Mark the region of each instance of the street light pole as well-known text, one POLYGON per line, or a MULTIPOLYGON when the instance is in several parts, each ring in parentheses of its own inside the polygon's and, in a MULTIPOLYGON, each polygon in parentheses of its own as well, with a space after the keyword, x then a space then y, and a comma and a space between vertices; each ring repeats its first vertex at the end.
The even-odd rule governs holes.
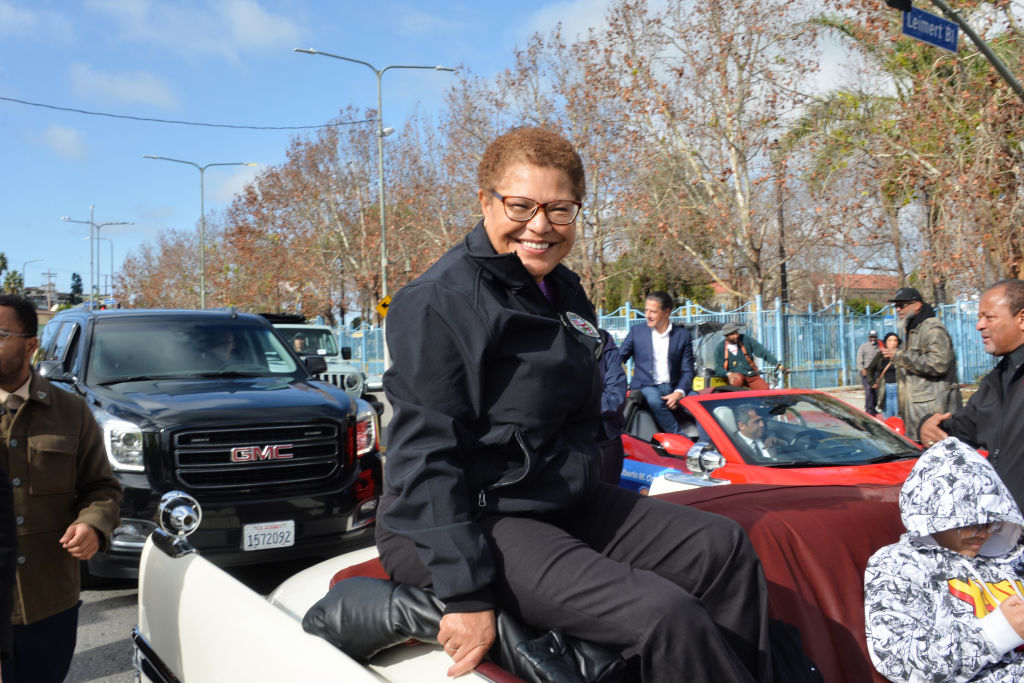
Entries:
MULTIPOLYGON (((90 217, 88 221, 72 219, 66 215, 61 217, 62 222, 71 222, 90 225, 90 293, 89 298, 91 310, 95 307, 96 283, 99 268, 98 247, 96 245, 96 266, 94 275, 94 243, 98 239, 100 229, 105 226, 124 225, 133 225, 132 221, 114 221, 97 224, 94 221, 94 206, 90 205, 90 217)), ((113 272, 113 263, 111 260, 111 272, 113 272)))
POLYGON ((190 165, 199 170, 200 178, 201 215, 200 236, 200 309, 205 309, 206 288, 205 283, 205 202, 204 175, 207 168, 215 166, 257 166, 252 162, 228 162, 210 163, 202 166, 194 162, 190 161, 153 155, 143 155, 146 159, 163 160, 190 165))
POLYGON ((381 298, 388 296, 386 231, 384 182, 383 169, 383 138, 393 132, 393 128, 384 128, 383 124, 382 103, 382 78, 384 73, 391 69, 427 69, 431 70, 453 72, 454 69, 441 66, 413 65, 390 65, 380 69, 365 61, 311 49, 295 48, 293 52, 324 56, 364 65, 373 71, 377 80, 377 97, 378 101, 377 118, 378 174, 378 183, 381 253, 381 298))
POLYGON ((24 262, 21 272, 22 278, 22 293, 24 293, 27 288, 27 283, 26 268, 29 263, 38 262, 42 262, 44 259, 39 258, 35 259, 32 259, 24 262))
MULTIPOLYGON (((101 237, 98 234, 95 239, 98 240, 108 241, 110 249, 109 253, 110 259, 110 287, 108 291, 109 296, 113 299, 113 294, 114 260, 113 256, 114 252, 113 247, 113 241, 111 238, 101 237)), ((97 244, 97 255, 99 251, 97 244)))

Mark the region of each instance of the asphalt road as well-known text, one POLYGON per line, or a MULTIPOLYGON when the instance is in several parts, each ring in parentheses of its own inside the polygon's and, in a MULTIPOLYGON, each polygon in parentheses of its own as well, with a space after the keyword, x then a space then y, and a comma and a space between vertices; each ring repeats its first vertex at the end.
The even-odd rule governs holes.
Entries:
MULTIPOLYGON (((133 683, 135 679, 132 661, 131 631, 137 623, 137 582, 133 580, 115 580, 100 589, 83 591, 77 643, 74 658, 66 682, 71 683, 97 682, 110 683, 133 683)), ((312 559, 235 568, 228 570, 231 574, 257 592, 266 595, 288 577, 316 562, 316 558, 312 559)))

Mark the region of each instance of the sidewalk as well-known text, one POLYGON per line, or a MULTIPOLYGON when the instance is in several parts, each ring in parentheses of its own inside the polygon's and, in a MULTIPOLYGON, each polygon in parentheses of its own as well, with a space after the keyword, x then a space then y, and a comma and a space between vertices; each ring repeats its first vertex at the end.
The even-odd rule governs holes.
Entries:
POLYGON ((842 386, 844 387, 820 388, 818 390, 828 394, 845 402, 859 409, 863 410, 864 406, 864 391, 862 387, 858 386, 842 386))
MULTIPOLYGON (((858 386, 842 386, 844 387, 820 388, 818 390, 833 396, 859 409, 864 410, 864 392, 862 387, 858 386)), ((961 394, 964 404, 977 390, 977 385, 973 384, 961 385, 961 394)))

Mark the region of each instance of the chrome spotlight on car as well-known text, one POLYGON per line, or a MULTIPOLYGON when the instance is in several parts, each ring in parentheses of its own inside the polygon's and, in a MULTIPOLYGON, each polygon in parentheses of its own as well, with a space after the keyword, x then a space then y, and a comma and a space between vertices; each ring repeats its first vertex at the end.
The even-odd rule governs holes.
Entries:
POLYGON ((175 490, 166 493, 162 496, 158 508, 158 521, 162 529, 170 534, 180 536, 188 536, 197 529, 201 521, 202 514, 200 505, 195 498, 183 492, 175 490))
POLYGON ((161 528, 153 533, 154 542, 168 555, 177 556, 194 551, 186 538, 198 528, 202 518, 201 508, 197 500, 190 495, 181 491, 173 490, 163 494, 157 509, 156 520, 161 528))
POLYGON ((710 473, 722 467, 726 464, 726 460, 719 452, 715 450, 713 445, 707 442, 699 441, 688 450, 686 458, 687 468, 693 473, 701 476, 707 480, 711 480, 710 473))

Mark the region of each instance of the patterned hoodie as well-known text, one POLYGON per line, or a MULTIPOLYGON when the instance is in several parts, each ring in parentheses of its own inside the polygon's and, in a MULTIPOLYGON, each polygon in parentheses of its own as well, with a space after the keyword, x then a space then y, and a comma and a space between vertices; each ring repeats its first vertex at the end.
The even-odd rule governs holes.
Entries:
POLYGON ((877 670, 892 681, 926 682, 955 681, 1024 681, 1024 653, 1016 649, 1024 643, 999 609, 997 604, 1016 593, 1024 596, 1021 535, 1023 519, 1016 503, 987 460, 952 436, 928 449, 918 460, 900 492, 901 517, 907 530, 897 543, 881 548, 870 558, 865 575, 866 636, 870 655, 877 670), (930 534, 959 527, 992 522, 1003 522, 1002 528, 992 534, 973 559, 938 545, 930 534))

